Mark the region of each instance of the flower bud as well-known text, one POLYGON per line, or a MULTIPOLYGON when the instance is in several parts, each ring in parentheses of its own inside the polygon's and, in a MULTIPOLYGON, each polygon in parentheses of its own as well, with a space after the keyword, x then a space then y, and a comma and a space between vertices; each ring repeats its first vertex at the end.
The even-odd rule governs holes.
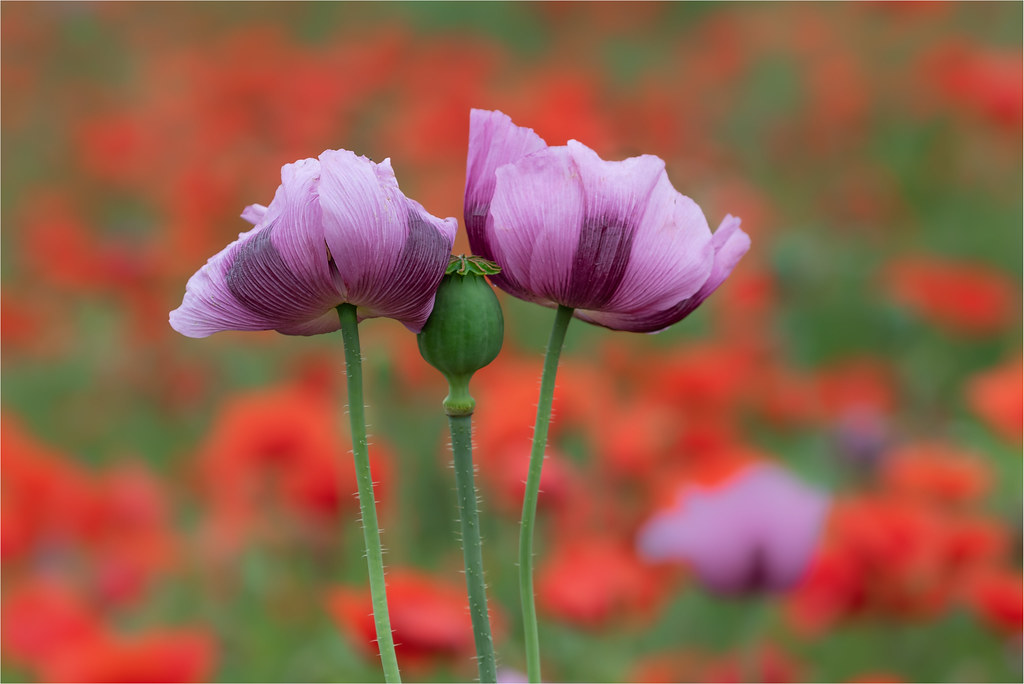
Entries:
POLYGON ((418 343, 421 354, 428 363, 444 374, 449 383, 449 395, 444 402, 448 415, 470 415, 473 409, 473 401, 468 392, 468 382, 473 374, 494 360, 502 346, 504 327, 500 305, 491 287, 484 276, 499 272, 493 263, 475 257, 453 257, 437 291, 433 311, 418 336, 418 343))

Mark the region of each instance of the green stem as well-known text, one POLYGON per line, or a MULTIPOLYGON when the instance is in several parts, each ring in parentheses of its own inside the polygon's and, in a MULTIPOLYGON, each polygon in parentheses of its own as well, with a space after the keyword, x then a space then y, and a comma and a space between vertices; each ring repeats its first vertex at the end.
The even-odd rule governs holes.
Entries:
POLYGON ((496 662, 488 612, 476 494, 472 456, 472 420, 470 415, 449 415, 449 422, 454 460, 456 486, 458 497, 467 591, 476 647, 478 671, 481 682, 496 683, 496 662))
POLYGON ((396 683, 401 682, 395 650, 388 609, 381 542, 368 454, 364 408, 361 357, 357 323, 356 306, 346 303, 337 307, 344 346, 349 407, 349 416, 365 546, 372 603, 378 646, 386 683, 396 683))
POLYGON ((540 651, 533 583, 533 538, 542 467, 546 448, 556 374, 560 355, 568 325, 572 318, 573 308, 559 305, 551 332, 545 358, 527 481, 524 496, 519 548, 519 572, 520 596, 523 618, 528 680, 535 684, 540 682, 540 651))

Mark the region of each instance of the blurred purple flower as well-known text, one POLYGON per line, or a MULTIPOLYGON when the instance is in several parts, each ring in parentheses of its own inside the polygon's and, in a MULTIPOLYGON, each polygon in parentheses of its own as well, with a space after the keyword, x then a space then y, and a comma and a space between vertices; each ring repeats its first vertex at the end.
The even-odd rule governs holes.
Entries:
POLYGON ((530 129, 518 127, 502 112, 472 109, 464 213, 472 252, 498 262, 503 272, 493 278, 495 284, 516 297, 548 306, 564 305, 575 308, 578 319, 613 329, 640 332, 660 331, 687 316, 722 283, 751 244, 737 217, 726 216, 713 236, 698 205, 672 188, 661 159, 647 154, 617 162, 605 161, 583 144, 571 139, 566 146, 550 147, 530 129))
POLYGON ((817 544, 829 505, 828 497, 797 479, 785 469, 771 464, 758 464, 748 467, 724 483, 713 488, 686 486, 679 492, 673 507, 655 515, 642 526, 637 541, 639 555, 650 561, 682 561, 691 565, 702 582, 712 591, 723 594, 737 594, 761 591, 781 591, 791 588, 802 578, 817 544))
POLYGON ((497 684, 527 684, 529 681, 527 675, 517 670, 507 667, 500 667, 497 671, 497 684))
POLYGON ((456 218, 439 219, 402 194, 388 159, 380 164, 345 150, 327 150, 316 159, 305 159, 282 167, 282 181, 269 207, 249 205, 241 216, 255 226, 209 260, 188 282, 182 306, 170 313, 170 325, 185 336, 202 337, 225 330, 276 330, 284 334, 309 335, 337 330, 340 324, 334 308, 343 303, 356 304, 359 318, 386 317, 397 319, 413 332, 420 331, 431 311, 435 292, 448 262, 457 226, 456 218))

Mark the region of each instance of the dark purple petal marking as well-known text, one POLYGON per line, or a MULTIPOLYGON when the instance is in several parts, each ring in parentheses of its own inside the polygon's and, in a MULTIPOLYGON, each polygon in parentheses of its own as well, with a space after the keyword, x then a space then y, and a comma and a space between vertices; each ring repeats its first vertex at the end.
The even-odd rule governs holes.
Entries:
MULTIPOLYGON (((487 219, 495 188, 495 172, 502 165, 512 163, 529 154, 547 148, 546 143, 532 129, 516 126, 508 116, 502 112, 473 109, 470 113, 470 126, 464 206, 464 218, 471 251, 475 254, 494 261, 493 242, 487 230, 487 219)), ((522 287, 503 272, 492 277, 492 281, 498 286, 511 291, 518 291, 522 287)))
POLYGON ((740 593, 754 593, 774 588, 766 551, 760 544, 756 544, 749 552, 745 576, 737 588, 740 593))
MULTIPOLYGON (((408 232, 397 262, 399 270, 393 273, 374 296, 372 307, 404 322, 419 317, 425 304, 433 297, 437 285, 442 277, 450 255, 451 242, 414 207, 410 204, 406 221, 408 232), (408 295, 414 290, 422 295, 412 298, 408 295)), ((428 309, 423 318, 430 314, 428 309)))
POLYGON ((489 238, 485 231, 488 212, 490 208, 490 203, 473 203, 472 205, 467 202, 464 208, 464 218, 472 253, 490 259, 492 257, 489 238))
POLYGON ((296 320, 304 313, 317 312, 323 308, 314 302, 308 287, 290 270, 271 240, 272 226, 268 226, 240 245, 226 274, 227 288, 245 308, 254 313, 272 320, 296 320))
POLYGON ((635 229, 625 221, 615 218, 586 216, 582 224, 567 291, 565 304, 575 308, 598 309, 606 305, 618 288, 625 274, 629 261, 635 229))

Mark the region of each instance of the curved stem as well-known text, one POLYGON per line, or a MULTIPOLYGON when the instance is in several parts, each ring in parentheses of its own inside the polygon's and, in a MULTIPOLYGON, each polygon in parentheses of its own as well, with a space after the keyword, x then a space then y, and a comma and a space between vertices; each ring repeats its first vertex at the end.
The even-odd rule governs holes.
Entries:
POLYGON ((540 657, 539 638, 533 584, 533 536, 542 467, 546 448, 556 374, 560 355, 568 325, 571 320, 573 308, 559 305, 550 336, 545 358, 527 481, 524 496, 519 548, 519 572, 520 596, 523 618, 528 680, 532 683, 540 683, 540 657))
POLYGON ((454 460, 455 475, 458 498, 467 589, 477 655, 478 672, 481 682, 496 683, 496 662, 487 604, 486 587, 483 569, 482 546, 479 525, 472 453, 472 420, 470 415, 449 415, 449 422, 454 460))
POLYGON ((356 306, 346 303, 337 307, 345 353, 350 425, 367 562, 373 612, 379 651, 386 683, 396 683, 401 682, 395 650, 388 609, 381 542, 368 454, 364 409, 361 356, 357 324, 356 306))

